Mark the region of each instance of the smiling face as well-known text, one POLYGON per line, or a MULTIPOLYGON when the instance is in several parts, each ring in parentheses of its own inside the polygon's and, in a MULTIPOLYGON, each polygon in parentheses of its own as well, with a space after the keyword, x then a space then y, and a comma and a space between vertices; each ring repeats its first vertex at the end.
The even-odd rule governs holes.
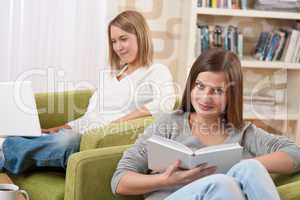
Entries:
POLYGON ((205 118, 218 118, 224 111, 226 107, 227 102, 226 101, 225 82, 226 84, 225 76, 225 72, 202 72, 198 74, 195 83, 195 85, 191 92, 191 102, 198 116, 205 118))
POLYGON ((202 53, 194 62, 188 76, 181 103, 181 110, 184 112, 188 112, 196 114, 200 117, 210 117, 209 121, 214 120, 221 119, 224 123, 232 125, 237 128, 241 128, 244 126, 243 115, 243 78, 241 64, 238 57, 233 52, 219 48, 210 48, 202 53))
POLYGON ((125 63, 133 65, 137 62, 138 47, 137 38, 135 34, 129 33, 115 26, 111 26, 110 31, 111 41, 114 52, 116 53, 120 60, 121 65, 125 64, 125 63))

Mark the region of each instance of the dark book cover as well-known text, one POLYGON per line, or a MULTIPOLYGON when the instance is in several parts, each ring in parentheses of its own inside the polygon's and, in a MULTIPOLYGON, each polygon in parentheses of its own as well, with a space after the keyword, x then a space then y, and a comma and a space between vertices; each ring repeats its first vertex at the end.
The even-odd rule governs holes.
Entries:
POLYGON ((262 60, 263 58, 263 54, 266 43, 269 33, 267 32, 261 32, 260 36, 259 37, 258 41, 256 45, 255 52, 255 58, 259 59, 257 60, 262 60))
POLYGON ((262 60, 265 60, 269 50, 271 46, 271 40, 273 36, 273 32, 269 32, 268 35, 268 36, 265 43, 264 48, 262 55, 262 60))
POLYGON ((281 36, 280 38, 280 35, 278 33, 274 33, 270 42, 270 48, 268 50, 267 55, 265 59, 267 61, 272 61, 273 59, 273 55, 274 57, 275 52, 279 46, 281 36))
POLYGON ((289 40, 291 33, 289 30, 283 29, 278 30, 284 33, 284 40, 282 48, 279 53, 277 60, 281 60, 283 59, 284 51, 286 51, 289 40))

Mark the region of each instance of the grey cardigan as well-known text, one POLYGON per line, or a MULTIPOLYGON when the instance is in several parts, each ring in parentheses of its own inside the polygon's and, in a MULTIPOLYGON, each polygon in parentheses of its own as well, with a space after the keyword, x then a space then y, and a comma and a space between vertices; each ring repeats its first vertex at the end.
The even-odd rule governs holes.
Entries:
MULTIPOLYGON (((117 186, 122 176, 128 171, 132 171, 145 174, 149 173, 147 161, 147 149, 146 147, 148 138, 155 134, 180 142, 194 150, 205 147, 206 146, 193 136, 188 122, 189 113, 185 113, 178 111, 171 114, 162 115, 154 124, 145 129, 144 133, 137 140, 134 145, 125 152, 124 153, 122 158, 119 162, 116 170, 112 178, 111 183, 112 192, 116 193, 117 186)), ((243 128, 239 130, 234 128, 226 129, 229 135, 223 143, 240 143, 243 147, 243 158, 250 158, 278 151, 285 152, 292 158, 295 164, 295 171, 299 170, 300 166, 300 147, 288 140, 288 137, 274 135, 267 132, 262 129, 258 128, 252 123, 246 123, 243 128)), ((146 200, 159 200, 163 199, 178 189, 179 188, 167 188, 149 193, 144 195, 146 200)))

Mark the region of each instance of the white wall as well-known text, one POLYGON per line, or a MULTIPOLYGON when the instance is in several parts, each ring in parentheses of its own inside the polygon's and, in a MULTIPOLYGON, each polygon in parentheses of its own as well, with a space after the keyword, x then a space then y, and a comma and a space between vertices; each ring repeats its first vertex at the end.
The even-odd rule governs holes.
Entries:
POLYGON ((40 92, 57 91, 75 89, 82 85, 97 86, 98 70, 106 65, 106 52, 107 48, 106 37, 107 16, 106 18, 106 0, 0 0, 0 81, 11 81, 24 79, 33 81, 34 92, 40 92))

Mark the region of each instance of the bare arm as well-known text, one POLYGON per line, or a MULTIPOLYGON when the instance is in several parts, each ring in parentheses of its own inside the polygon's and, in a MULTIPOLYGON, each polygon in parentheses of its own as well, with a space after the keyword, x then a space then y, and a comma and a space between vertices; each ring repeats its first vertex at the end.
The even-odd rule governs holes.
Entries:
POLYGON ((293 160, 287 153, 283 152, 275 152, 266 155, 260 156, 255 158, 263 164, 269 172, 274 173, 281 173, 288 174, 294 172, 295 166, 295 162, 294 164, 293 160))
POLYGON ((260 161, 266 168, 269 172, 274 173, 281 173, 285 174, 294 172, 299 170, 300 164, 300 147, 286 137, 277 135, 270 134, 262 129, 258 128, 257 129, 254 125, 249 127, 245 133, 245 145, 246 149, 256 156, 255 160, 256 159, 260 161))
POLYGON ((61 130, 63 128, 67 129, 71 129, 71 128, 68 124, 64 124, 64 125, 59 126, 47 129, 42 129, 42 132, 45 133, 49 133, 49 134, 58 132, 60 128, 61 130))
POLYGON ((136 195, 143 194, 157 190, 164 187, 162 176, 160 174, 154 175, 149 175, 141 174, 136 172, 128 171, 121 179, 117 187, 116 193, 118 194, 129 195, 136 195))
POLYGON ((116 191, 118 194, 129 195, 136 195, 143 194, 154 191, 159 190, 163 188, 168 187, 179 185, 184 185, 189 183, 200 178, 211 174, 215 172, 216 168, 212 166, 208 166, 204 164, 200 166, 190 170, 183 170, 179 168, 180 161, 177 161, 169 167, 164 173, 160 174, 148 175, 142 174, 135 172, 129 171, 122 176, 124 177, 121 178, 116 191))

